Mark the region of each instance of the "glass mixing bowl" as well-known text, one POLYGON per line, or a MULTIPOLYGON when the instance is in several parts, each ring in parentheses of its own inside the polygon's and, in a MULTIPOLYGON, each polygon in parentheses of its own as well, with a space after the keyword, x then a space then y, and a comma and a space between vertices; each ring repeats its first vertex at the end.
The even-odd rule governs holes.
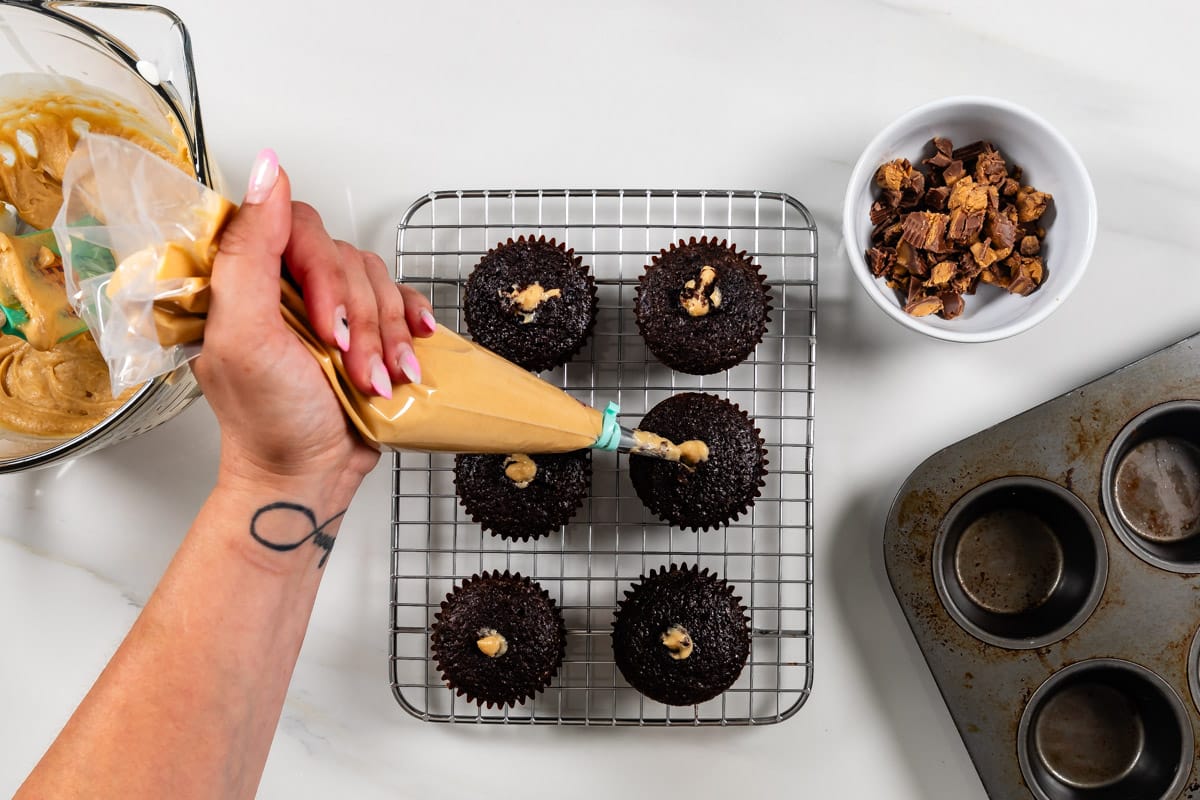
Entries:
MULTIPOLYGON (((167 9, 148 5, 40 0, 0 0, 0 73, 48 73, 73 78, 116 95, 148 119, 174 119, 185 135, 196 175, 207 185, 221 189, 205 143, 189 35, 181 20, 167 9)), ((115 412, 84 433, 69 439, 42 439, 0 431, 0 474, 41 467, 95 450, 150 430, 185 409, 199 394, 193 375, 185 368, 175 374, 152 381, 142 387, 115 412)))

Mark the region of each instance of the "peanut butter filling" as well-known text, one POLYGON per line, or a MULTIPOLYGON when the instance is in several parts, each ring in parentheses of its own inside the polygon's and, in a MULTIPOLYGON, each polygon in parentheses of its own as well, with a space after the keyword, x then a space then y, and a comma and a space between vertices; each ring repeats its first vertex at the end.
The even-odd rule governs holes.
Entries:
POLYGON ((680 625, 672 625, 661 637, 662 644, 668 649, 670 657, 675 660, 685 660, 691 655, 694 649, 694 643, 687 629, 680 625))
POLYGON ((507 641, 504 636, 500 634, 494 629, 489 628, 485 628, 478 632, 479 638, 476 643, 480 651, 490 658, 496 658, 505 655, 508 649, 507 641))
POLYGON ((35 436, 62 438, 81 434, 120 407, 135 390, 131 389, 117 398, 112 398, 107 367, 90 335, 83 334, 61 343, 49 350, 37 350, 16 336, 0 336, 0 427, 35 436))
POLYGON ((507 478, 514 482, 517 488, 522 489, 527 488, 537 475, 537 465, 528 455, 517 453, 508 456, 504 462, 505 474, 507 478))
POLYGON ((709 449, 706 443, 700 440, 688 440, 679 444, 678 448, 679 452, 679 461, 685 465, 694 467, 697 464, 708 459, 709 455, 709 449))
POLYGON ((701 317, 707 315, 711 309, 719 307, 722 300, 720 289, 715 284, 717 273, 713 267, 706 265, 701 267, 698 279, 693 279, 686 282, 680 296, 681 305, 691 317, 701 317))
POLYGON ((699 463, 707 460, 709 456, 709 449, 706 443, 700 440, 688 440, 677 445, 664 437, 641 429, 633 431, 634 447, 630 450, 631 454, 646 455, 680 463, 685 466, 693 468, 699 463))
POLYGON ((521 317, 521 324, 527 324, 533 322, 541 305, 550 299, 561 297, 562 293, 561 289, 557 288, 547 290, 537 281, 522 288, 514 284, 512 291, 507 293, 501 292, 501 296, 506 298, 512 302, 514 309, 521 317))

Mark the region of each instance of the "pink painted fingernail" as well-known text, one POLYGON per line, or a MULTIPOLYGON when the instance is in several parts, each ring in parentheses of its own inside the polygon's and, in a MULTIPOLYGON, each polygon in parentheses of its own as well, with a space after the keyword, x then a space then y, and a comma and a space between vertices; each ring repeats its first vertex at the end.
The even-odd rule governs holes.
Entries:
POLYGON ((335 309, 334 316, 334 335, 335 341, 339 349, 343 352, 348 352, 350 345, 350 332, 347 315, 346 306, 340 305, 335 309))
POLYGON ((387 370, 380 356, 376 355, 371 358, 371 385, 377 395, 386 399, 391 399, 393 395, 391 380, 387 370))
POLYGON ((429 310, 423 309, 419 315, 422 323, 428 333, 434 333, 437 329, 437 321, 429 310))
POLYGON ((411 346, 407 344, 403 344, 398 347, 400 352, 399 365, 401 370, 407 379, 413 384, 417 384, 421 383, 421 368, 411 346))
POLYGON ((276 154, 272 149, 266 148, 259 153, 254 164, 251 169, 248 187, 244 200, 248 204, 260 204, 266 201, 276 185, 279 175, 279 162, 276 154))

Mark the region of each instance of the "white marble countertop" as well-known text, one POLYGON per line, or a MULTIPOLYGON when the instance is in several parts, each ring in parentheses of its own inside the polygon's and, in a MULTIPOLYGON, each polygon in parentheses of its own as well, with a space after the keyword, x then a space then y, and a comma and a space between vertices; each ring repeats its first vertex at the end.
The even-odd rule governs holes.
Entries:
MULTIPOLYGON (((193 33, 207 128, 221 167, 238 188, 257 149, 276 147, 300 197, 322 208, 334 233, 389 255, 399 215, 414 198, 433 188, 568 185, 755 188, 791 192, 815 214, 821 235, 816 491, 815 687, 808 704, 788 723, 756 729, 508 729, 424 724, 403 713, 390 694, 387 671, 389 478, 385 459, 351 508, 328 570, 262 783, 262 797, 666 797, 778 797, 983 798, 985 794, 888 585, 881 552, 883 517, 904 476, 939 448, 1195 331, 1200 278, 1190 242, 1200 210, 1200 113, 1193 101, 1200 9, 1192 3, 896 2, 793 2, 425 3, 172 0, 193 33), (845 182, 861 148, 879 128, 912 106, 947 94, 989 93, 1017 101, 1046 116, 1074 144, 1091 171, 1099 200, 1100 231, 1089 273, 1070 300, 1044 324, 1009 341, 963 346, 925 339, 884 318, 853 280, 841 245, 840 212, 845 182)), ((15 790, 117 646, 161 573, 213 479, 218 430, 204 402, 144 437, 56 468, 0 478, 0 717, 0 795, 15 790)))

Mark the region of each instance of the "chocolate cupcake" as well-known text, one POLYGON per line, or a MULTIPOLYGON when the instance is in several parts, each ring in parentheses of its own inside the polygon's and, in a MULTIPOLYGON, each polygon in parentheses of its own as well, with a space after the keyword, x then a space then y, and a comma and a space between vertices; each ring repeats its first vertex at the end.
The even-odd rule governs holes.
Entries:
POLYGON ((769 321, 770 293, 759 268, 734 246, 722 240, 692 237, 688 243, 681 241, 653 258, 640 279, 635 300, 636 321, 646 345, 661 362, 675 370, 696 375, 710 374, 731 368, 745 360, 762 340, 769 321))
POLYGON ((618 604, 612 634, 615 662, 628 683, 649 698, 668 705, 692 705, 708 701, 725 691, 737 680, 748 658, 750 645, 750 619, 733 587, 707 570, 672 564, 669 568, 642 577, 618 604))
POLYGON ((489 251, 471 273, 465 288, 464 313, 470 333, 476 342, 503 357, 531 371, 542 371, 564 364, 582 348, 592 329, 597 311, 596 287, 588 269, 574 253, 551 239, 520 236, 516 241, 510 239, 489 251))
POLYGON ((631 454, 629 471, 634 488, 645 507, 670 524, 698 531, 718 527, 735 519, 749 508, 758 496, 767 472, 766 449, 752 419, 735 404, 709 393, 681 393, 660 402, 642 420, 639 428, 662 436, 676 443, 692 440, 701 440, 708 446, 708 457, 694 466, 631 454))
POLYGON ((589 492, 591 479, 591 459, 589 450, 584 449, 562 454, 508 455, 481 454, 457 455, 455 462, 455 484, 457 493, 468 515, 485 529, 508 540, 528 540, 547 535, 565 525, 578 509, 589 492))
POLYGON ((555 676, 565 654, 566 632, 562 616, 553 599, 539 585, 520 575, 495 571, 471 577, 455 588, 444 600, 432 626, 431 645, 437 668, 448 687, 471 702, 490 707, 522 703, 547 687, 555 676))

